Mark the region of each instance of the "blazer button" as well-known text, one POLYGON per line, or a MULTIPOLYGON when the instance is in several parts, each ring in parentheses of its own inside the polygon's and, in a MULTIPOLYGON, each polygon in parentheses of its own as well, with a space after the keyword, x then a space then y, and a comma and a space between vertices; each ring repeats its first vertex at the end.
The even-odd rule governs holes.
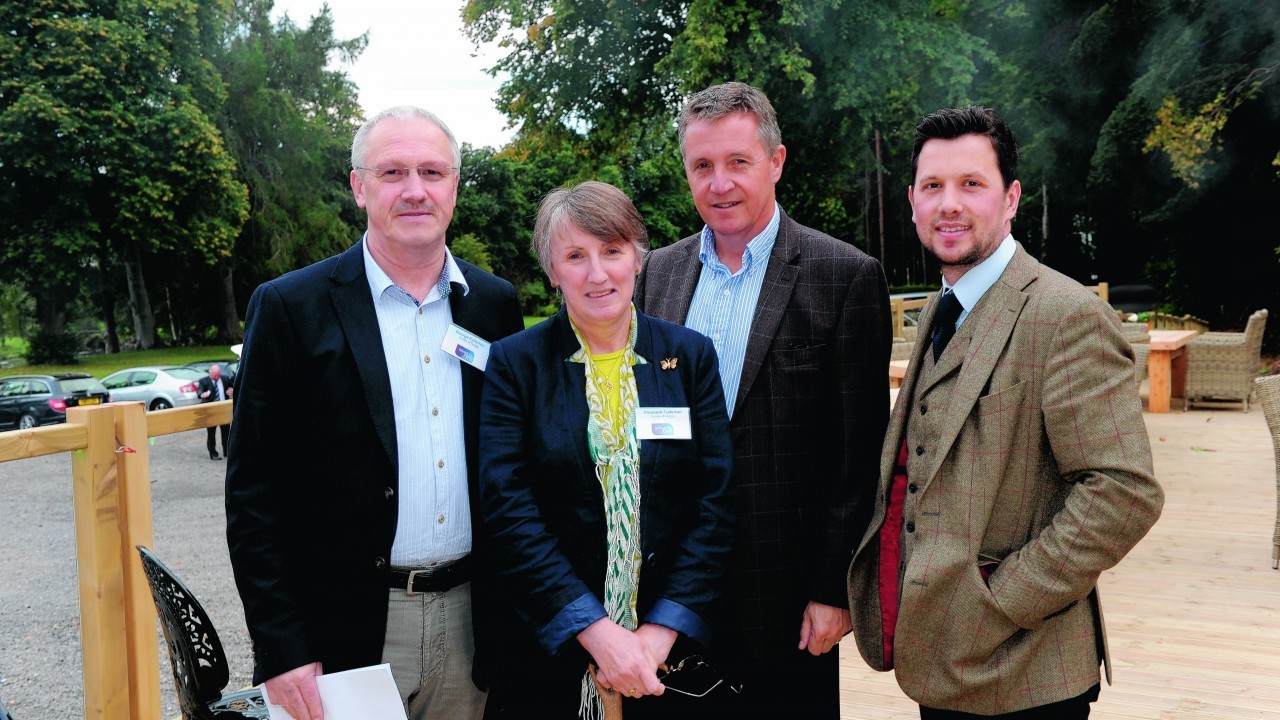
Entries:
POLYGON ((914 532, 915 528, 914 522, 909 522, 906 524, 906 528, 907 532, 912 533, 914 532))
POLYGON ((375 567, 380 570, 387 568, 387 562, 384 558, 376 557, 374 561, 375 567))
POLYGON ((928 406, 924 404, 923 403, 920 407, 920 414, 926 414, 928 409, 928 406))
POLYGON ((386 499, 390 500, 395 494, 394 489, 390 487, 386 487, 384 492, 386 499))
POLYGON ((918 445, 915 450, 917 455, 919 456, 924 454, 925 450, 926 449, 922 446, 918 445))
POLYGON ((908 492, 915 494, 918 490, 918 485, 915 483, 910 483, 908 486, 908 492))

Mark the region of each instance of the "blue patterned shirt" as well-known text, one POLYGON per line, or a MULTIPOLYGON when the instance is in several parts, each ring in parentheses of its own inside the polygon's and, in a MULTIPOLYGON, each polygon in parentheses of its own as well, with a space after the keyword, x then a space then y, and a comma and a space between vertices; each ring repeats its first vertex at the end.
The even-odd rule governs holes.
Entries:
POLYGON ((771 220, 764 230, 747 244, 738 273, 732 273, 719 259, 715 250, 715 238, 711 229, 704 226, 701 237, 700 259, 702 268, 685 322, 686 326, 709 337, 718 353, 719 367, 728 414, 732 418, 744 363, 750 329, 771 252, 774 246, 780 221, 780 209, 775 202, 775 210, 771 220))

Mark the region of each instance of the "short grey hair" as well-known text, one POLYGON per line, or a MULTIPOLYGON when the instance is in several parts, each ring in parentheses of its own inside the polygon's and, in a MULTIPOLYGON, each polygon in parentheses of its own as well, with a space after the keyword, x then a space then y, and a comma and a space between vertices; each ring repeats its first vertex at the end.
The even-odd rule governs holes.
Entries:
POLYGON ((739 82, 729 82, 707 88, 693 95, 685 103, 678 119, 678 137, 682 158, 685 154, 687 129, 690 123, 696 121, 715 122, 734 113, 743 112, 752 114, 757 118, 759 140, 767 152, 771 154, 782 144, 781 134, 774 108, 765 94, 752 86, 739 82))
POLYGON ((416 117, 425 120, 439 128, 450 142, 454 167, 460 172, 461 166, 460 148, 455 136, 448 127, 437 115, 420 107, 405 105, 386 109, 366 120, 354 134, 351 147, 351 168, 355 170, 365 166, 368 138, 374 127, 384 120, 391 118, 402 120, 416 117))
POLYGON ((616 186, 597 181, 586 181, 575 186, 554 190, 542 200, 536 217, 531 247, 545 273, 550 275, 551 259, 551 243, 554 235, 566 225, 570 225, 606 243, 629 241, 642 261, 649 248, 647 231, 639 213, 629 198, 616 186))

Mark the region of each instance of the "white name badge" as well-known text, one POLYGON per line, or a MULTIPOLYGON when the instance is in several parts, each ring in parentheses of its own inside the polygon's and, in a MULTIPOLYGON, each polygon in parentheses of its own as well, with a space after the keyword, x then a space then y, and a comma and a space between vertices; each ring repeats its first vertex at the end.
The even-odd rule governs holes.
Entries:
POLYGON ((644 440, 658 440, 691 439, 690 408, 637 407, 636 412, 636 426, 638 438, 644 440))
POLYGON ((455 324, 450 324, 441 346, 443 350, 482 371, 486 368, 491 343, 469 331, 455 324))

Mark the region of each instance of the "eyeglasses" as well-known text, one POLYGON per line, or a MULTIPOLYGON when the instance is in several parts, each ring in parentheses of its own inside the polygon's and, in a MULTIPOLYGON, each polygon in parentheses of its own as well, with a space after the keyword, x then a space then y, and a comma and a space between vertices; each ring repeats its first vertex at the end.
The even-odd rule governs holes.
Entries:
POLYGON ((421 165, 415 168, 407 167, 381 167, 377 168, 363 167, 355 167, 356 170, 372 172, 375 178, 386 183, 397 183, 409 177, 414 173, 425 183, 436 183, 448 180, 459 168, 448 166, 435 166, 421 165))
POLYGON ((686 658, 673 667, 666 664, 659 667, 657 676, 667 689, 695 698, 704 697, 723 684, 735 693, 742 693, 742 684, 726 683, 725 679, 699 656, 695 655, 686 658))

